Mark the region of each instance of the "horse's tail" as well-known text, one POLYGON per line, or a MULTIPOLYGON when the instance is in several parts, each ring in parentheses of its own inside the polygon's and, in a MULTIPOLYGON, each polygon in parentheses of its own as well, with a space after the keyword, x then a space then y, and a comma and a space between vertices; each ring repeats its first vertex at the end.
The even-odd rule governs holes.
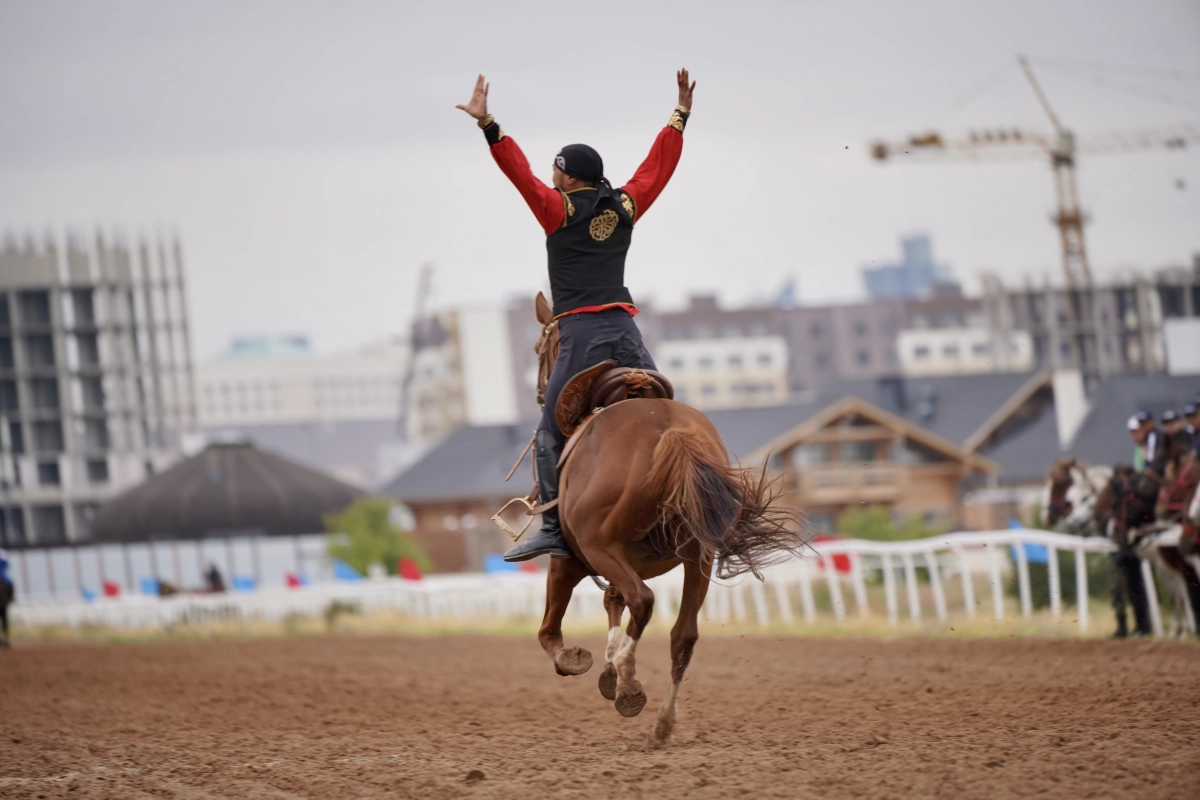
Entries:
POLYGON ((676 550, 694 538, 715 557, 718 577, 725 579, 748 571, 761 579, 761 570, 799 553, 808 540, 799 511, 774 505, 780 493, 776 483, 767 478, 765 467, 760 471, 729 466, 725 459, 714 455, 711 441, 692 427, 672 427, 662 434, 654 450, 652 466, 647 481, 648 489, 658 498, 666 530, 674 532, 676 550))

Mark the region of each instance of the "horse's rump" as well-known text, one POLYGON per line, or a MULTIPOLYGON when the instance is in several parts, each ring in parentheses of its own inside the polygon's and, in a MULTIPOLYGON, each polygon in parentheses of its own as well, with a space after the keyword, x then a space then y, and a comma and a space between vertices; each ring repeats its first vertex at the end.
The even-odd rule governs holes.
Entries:
POLYGON ((646 481, 647 490, 659 499, 660 529, 674 534, 673 548, 678 552, 693 540, 715 555, 717 576, 726 579, 749 571, 761 579, 761 569, 785 560, 798 552, 806 542, 798 510, 774 505, 780 493, 776 484, 768 479, 765 468, 759 471, 728 465, 721 442, 715 442, 693 425, 676 425, 663 431, 654 449, 652 466, 646 481))

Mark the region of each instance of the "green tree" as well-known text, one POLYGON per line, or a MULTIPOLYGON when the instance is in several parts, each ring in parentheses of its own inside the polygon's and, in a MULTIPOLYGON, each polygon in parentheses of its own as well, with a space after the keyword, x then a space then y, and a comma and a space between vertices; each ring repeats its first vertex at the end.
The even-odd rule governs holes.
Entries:
POLYGON ((430 571, 432 564, 420 544, 410 535, 397 529, 390 520, 391 504, 380 498, 364 497, 342 512, 325 516, 324 520, 328 536, 326 550, 330 557, 344 561, 364 576, 370 564, 382 563, 390 575, 398 572, 398 558, 409 557, 424 571, 430 571))
POLYGON ((839 533, 855 538, 878 541, 889 541, 926 538, 936 535, 939 531, 928 525, 920 514, 911 514, 906 516, 898 523, 892 512, 883 506, 868 506, 870 507, 849 509, 839 517, 837 529, 839 533))
POLYGON ((848 509, 838 517, 837 532, 853 538, 880 541, 889 541, 902 538, 891 513, 887 508, 880 506, 848 509))

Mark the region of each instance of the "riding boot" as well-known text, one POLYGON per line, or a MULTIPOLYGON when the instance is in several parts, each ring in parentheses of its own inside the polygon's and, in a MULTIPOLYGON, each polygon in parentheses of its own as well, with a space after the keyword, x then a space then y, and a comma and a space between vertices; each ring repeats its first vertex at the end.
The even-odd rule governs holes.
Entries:
MULTIPOLYGON (((544 554, 560 557, 568 557, 572 554, 560 527, 558 506, 542 512, 542 527, 531 537, 506 552, 503 557, 506 562, 524 561, 544 554)), ((539 487, 539 499, 542 504, 550 503, 558 497, 558 463, 560 449, 550 431, 538 430, 535 439, 535 470, 539 487)))
POLYGON ((1116 630, 1111 638, 1119 639, 1128 637, 1128 629, 1126 595, 1127 591, 1124 574, 1121 567, 1121 556, 1117 553, 1110 553, 1111 570, 1109 578, 1111 602, 1116 621, 1116 630))

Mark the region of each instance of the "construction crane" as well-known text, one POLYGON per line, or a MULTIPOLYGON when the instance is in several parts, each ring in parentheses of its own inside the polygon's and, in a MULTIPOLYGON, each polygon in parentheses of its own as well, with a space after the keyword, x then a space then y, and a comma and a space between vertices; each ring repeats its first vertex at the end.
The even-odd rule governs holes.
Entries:
POLYGON ((410 325, 408 359, 401 383, 398 425, 398 435, 402 441, 409 441, 409 428, 411 421, 412 386, 416 373, 418 352, 425 344, 423 332, 427 324, 426 316, 429 297, 432 289, 433 264, 427 263, 422 266, 419 274, 415 296, 414 314, 410 325))
MULTIPOLYGON (((1141 129, 1114 131, 1078 137, 1061 123, 1026 58, 1021 55, 1017 60, 1054 130, 1050 135, 1013 128, 976 131, 958 139, 949 139, 937 132, 915 135, 901 142, 878 141, 871 145, 871 155, 880 162, 893 158, 982 161, 1048 157, 1055 177, 1057 210, 1052 219, 1060 233, 1063 269, 1069 300, 1067 308, 1079 364, 1082 368, 1087 360, 1085 320, 1090 318, 1094 336, 1098 336, 1100 328, 1084 234, 1085 215, 1080 203, 1075 171, 1077 157, 1158 149, 1177 150, 1200 142, 1200 122, 1141 129)), ((1101 377, 1106 371, 1105 356, 1097 338, 1095 352, 1101 377)), ((1050 356, 1056 366, 1061 355, 1056 345, 1050 356)), ((1058 334, 1057 327, 1048 321, 1048 328, 1055 339, 1058 334)))
POLYGON ((1052 219, 1060 231, 1064 276, 1069 290, 1091 289, 1092 281, 1084 235, 1085 216, 1081 208, 1075 172, 1076 160, 1079 155, 1097 155, 1156 149, 1181 149, 1200 142, 1200 123, 1108 132, 1077 137, 1061 123, 1026 58, 1021 56, 1018 61, 1052 126, 1054 134, 1033 133, 1014 128, 972 132, 962 139, 948 139, 935 132, 913 136, 902 142, 874 142, 871 147, 872 156, 881 162, 896 157, 928 157, 977 161, 1049 157, 1055 178, 1057 212, 1052 219))

